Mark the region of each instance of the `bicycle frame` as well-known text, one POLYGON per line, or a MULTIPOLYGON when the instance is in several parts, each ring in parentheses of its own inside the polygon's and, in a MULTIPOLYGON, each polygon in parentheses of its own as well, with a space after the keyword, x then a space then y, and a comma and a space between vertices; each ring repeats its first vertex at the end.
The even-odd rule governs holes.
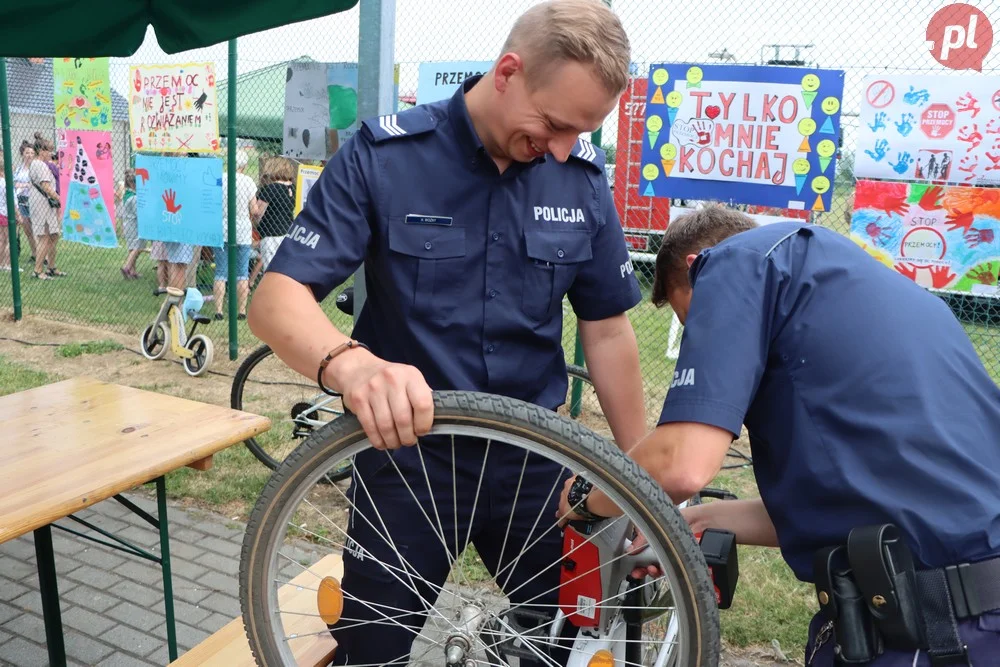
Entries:
MULTIPOLYGON (((156 332, 160 324, 166 324, 170 332, 170 339, 171 351, 178 357, 182 359, 189 359, 194 357, 194 352, 186 348, 188 334, 185 327, 184 316, 181 310, 180 305, 184 296, 184 292, 173 288, 168 288, 166 297, 151 327, 151 332, 156 332)), ((193 333, 197 323, 195 323, 191 333, 193 333)))

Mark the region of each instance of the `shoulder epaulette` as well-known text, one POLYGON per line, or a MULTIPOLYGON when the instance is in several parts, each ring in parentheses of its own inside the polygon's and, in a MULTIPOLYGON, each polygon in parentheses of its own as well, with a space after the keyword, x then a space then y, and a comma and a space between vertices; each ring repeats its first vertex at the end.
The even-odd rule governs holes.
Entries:
POLYGON ((390 114, 363 121, 363 127, 372 141, 376 143, 396 138, 421 134, 433 130, 437 125, 437 119, 433 116, 423 107, 417 106, 397 114, 390 114))
POLYGON ((579 138, 571 153, 571 156, 586 163, 600 172, 603 172, 606 157, 604 151, 585 139, 579 138))

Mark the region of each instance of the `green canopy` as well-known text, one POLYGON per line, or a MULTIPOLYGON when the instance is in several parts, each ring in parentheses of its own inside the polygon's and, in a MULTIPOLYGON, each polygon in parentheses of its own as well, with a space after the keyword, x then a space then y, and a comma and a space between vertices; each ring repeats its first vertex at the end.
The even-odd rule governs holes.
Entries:
POLYGON ((134 54, 143 42, 149 25, 153 26, 158 44, 163 51, 170 54, 217 44, 244 35, 348 10, 355 6, 359 0, 100 0, 88 2, 77 0, 33 0, 29 3, 5 2, 0 5, 0 26, 4 26, 0 55, 11 57, 126 57, 134 54))

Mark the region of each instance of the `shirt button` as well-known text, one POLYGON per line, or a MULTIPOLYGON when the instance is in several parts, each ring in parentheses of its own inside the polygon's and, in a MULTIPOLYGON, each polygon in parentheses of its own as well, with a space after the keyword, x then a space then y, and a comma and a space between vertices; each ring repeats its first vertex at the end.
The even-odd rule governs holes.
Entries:
POLYGON ((497 292, 495 289, 491 289, 488 294, 490 298, 494 298, 497 296, 497 292))
POLYGON ((494 345, 493 344, 489 344, 491 345, 488 345, 487 350, 488 353, 493 353, 495 349, 494 345))
POLYGON ((428 241, 424 244, 425 251, 426 250, 430 250, 432 247, 432 243, 428 241))
POLYGON ((501 235, 497 232, 493 232, 492 237, 492 238, 494 241, 498 241, 501 237, 501 235))
POLYGON ((563 249, 558 249, 556 255, 557 253, 557 257, 562 258, 564 257, 565 253, 563 249))

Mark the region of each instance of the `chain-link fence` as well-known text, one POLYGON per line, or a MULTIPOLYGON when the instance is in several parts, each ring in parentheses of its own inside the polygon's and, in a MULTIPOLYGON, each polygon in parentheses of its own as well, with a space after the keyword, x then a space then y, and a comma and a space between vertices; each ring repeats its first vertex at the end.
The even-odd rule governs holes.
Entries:
MULTIPOLYGON (((647 91, 643 88, 651 64, 678 62, 836 69, 845 71, 836 169, 829 208, 792 212, 847 235, 855 198, 854 158, 864 121, 860 116, 867 75, 947 74, 953 77, 977 77, 974 72, 945 70, 930 56, 924 29, 941 3, 909 0, 850 0, 835 4, 760 0, 748 3, 706 2, 666 7, 651 0, 616 0, 612 7, 622 18, 632 41, 635 85, 623 98, 621 108, 607 119, 598 140, 606 152, 619 212, 635 250, 632 261, 647 298, 630 313, 639 341, 642 367, 652 405, 661 400, 672 378, 680 327, 668 311, 654 310, 648 299, 657 234, 632 232, 661 224, 684 203, 642 196, 638 178, 647 91), (638 138, 621 121, 640 127, 638 138)), ((333 83, 338 75, 348 80, 358 58, 358 7, 349 12, 240 38, 235 72, 229 68, 227 45, 169 56, 160 52, 151 36, 131 59, 111 59, 110 143, 113 183, 100 182, 116 201, 126 170, 136 166, 136 153, 131 149, 128 105, 130 66, 169 63, 211 63, 219 83, 218 109, 222 157, 235 143, 249 157, 245 171, 259 194, 268 182, 280 181, 287 160, 296 168, 322 164, 289 153, 284 121, 286 87, 293 62, 297 72, 326 71, 326 111, 336 129, 296 137, 298 155, 310 154, 309 145, 327 141, 327 148, 347 135, 354 117, 350 84, 333 83), (228 136, 228 90, 231 77, 237 76, 235 137, 228 136)), ((121 225, 116 226, 117 247, 101 248, 61 239, 53 263, 68 276, 47 280, 34 277, 32 238, 26 225, 21 233, 21 296, 25 315, 78 322, 136 335, 155 317, 162 298, 153 293, 164 284, 148 243, 138 252, 133 279, 121 225)), ((530 0, 508 0, 492 3, 397 1, 395 32, 398 110, 417 103, 419 64, 446 61, 488 62, 497 55, 512 21, 534 2, 530 0)), ((6 167, 7 178, 18 178, 20 142, 39 136, 55 141, 52 60, 7 59, 15 163, 6 167)), ((994 298, 978 293, 942 293, 965 326, 993 377, 1000 380, 1000 308, 994 298)), ((229 342, 229 311, 215 300, 223 295, 215 278, 218 251, 202 246, 192 253, 184 281, 206 295, 205 315, 223 314, 202 329, 224 350, 229 342)), ((262 253, 262 238, 255 228, 248 267, 250 299, 262 253)), ((577 357, 574 315, 566 305, 564 342, 568 361, 577 357)), ((352 322, 334 306, 337 289, 323 306, 340 329, 348 332, 352 322)), ((12 308, 11 274, 0 274, 0 308, 12 308)), ((258 343, 241 319, 235 327, 241 352, 258 343)), ((1000 101, 984 102, 979 127, 996 118, 1000 101)), ((992 0, 977 4, 988 15, 1000 16, 1000 1, 992 0)), ((982 75, 997 73, 987 58, 982 75)))

